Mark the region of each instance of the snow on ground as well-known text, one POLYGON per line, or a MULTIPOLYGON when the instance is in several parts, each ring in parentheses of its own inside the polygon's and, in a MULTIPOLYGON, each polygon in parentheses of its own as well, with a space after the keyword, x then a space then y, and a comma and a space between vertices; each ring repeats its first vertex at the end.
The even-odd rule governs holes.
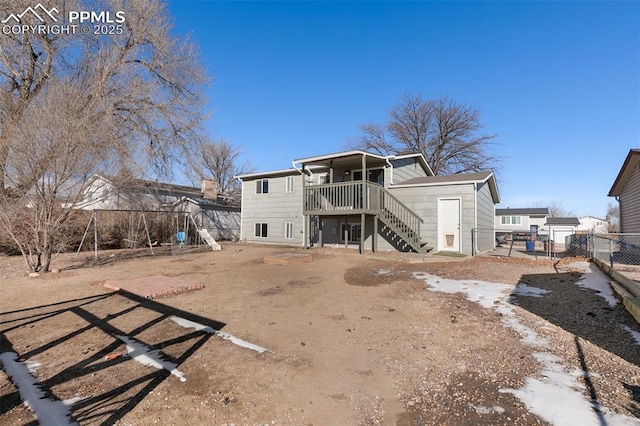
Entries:
POLYGON ((623 330, 624 329, 630 333, 634 339, 637 345, 638 344, 640 347, 640 333, 634 330, 627 326, 623 326, 623 330))
POLYGON ((18 361, 18 355, 13 352, 5 352, 0 354, 0 360, 6 373, 17 388, 22 400, 25 404, 34 414, 41 425, 76 425, 69 417, 70 407, 77 399, 67 401, 53 400, 46 397, 45 394, 39 386, 39 380, 32 375, 37 367, 34 363, 26 364, 28 363, 18 361))
POLYGON ((577 285, 584 288, 595 290, 599 296, 605 299, 611 307, 615 307, 617 305, 618 301, 615 295, 607 277, 595 264, 587 262, 575 262, 567 265, 565 267, 577 269, 583 272, 583 274, 577 285))
POLYGON ((136 361, 146 366, 150 366, 155 368, 168 370, 171 374, 179 378, 183 383, 187 380, 185 376, 181 371, 177 370, 177 364, 163 360, 159 350, 153 350, 147 346, 126 336, 120 335, 114 336, 127 345, 127 355, 136 361))
MULTIPOLYGON (((586 385, 580 380, 588 373, 580 370, 568 371, 561 363, 561 359, 549 352, 535 350, 532 354, 542 368, 542 379, 526 378, 524 386, 519 389, 503 388, 500 392, 511 393, 523 402, 528 410, 547 422, 556 425, 578 424, 583 425, 640 425, 640 419, 614 413, 594 402, 588 400, 582 395, 586 385)), ((523 324, 509 300, 510 294, 540 297, 547 291, 524 285, 517 286, 473 280, 456 280, 446 279, 425 273, 413 273, 414 278, 424 280, 430 290, 447 293, 464 293, 468 300, 479 303, 485 308, 494 309, 503 315, 502 324, 520 334, 523 343, 539 349, 548 348, 548 342, 533 329, 523 324)), ((582 266, 585 275, 578 285, 594 289, 611 304, 608 294, 615 299, 605 276, 597 274, 593 269, 582 266)), ((496 405, 493 410, 502 408, 496 405)))
POLYGON ((256 351, 259 353, 268 352, 273 352, 258 345, 245 341, 227 333, 215 330, 208 326, 176 316, 172 316, 171 319, 179 325, 185 328, 191 328, 211 334, 215 334, 226 340, 228 340, 237 345, 242 347, 256 351))

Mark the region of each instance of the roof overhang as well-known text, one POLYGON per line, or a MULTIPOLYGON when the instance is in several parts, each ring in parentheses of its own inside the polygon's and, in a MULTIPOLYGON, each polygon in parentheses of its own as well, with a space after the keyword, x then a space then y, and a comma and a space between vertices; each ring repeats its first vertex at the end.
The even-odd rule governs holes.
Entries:
POLYGON ((608 196, 619 196, 623 191, 627 181, 636 167, 640 167, 640 149, 631 149, 628 154, 622 167, 615 181, 608 194, 608 196))
POLYGON ((386 162, 387 157, 375 154, 374 154, 359 150, 351 150, 353 151, 348 151, 305 158, 292 160, 294 164, 311 165, 319 165, 329 167, 332 162, 350 162, 362 159, 363 156, 368 158, 380 160, 386 162))
POLYGON ((265 172, 252 173, 239 175, 234 176, 234 179, 247 180, 257 179, 262 178, 274 177, 292 175, 297 175, 301 174, 301 170, 294 168, 285 169, 273 171, 265 172))
POLYGON ((490 172, 485 178, 481 179, 457 180, 446 181, 446 180, 434 182, 428 182, 404 184, 397 184, 391 185, 391 188, 399 188, 422 187, 435 187, 442 186, 463 185, 467 185, 481 183, 488 183, 494 203, 500 203, 500 198, 494 173, 490 172))

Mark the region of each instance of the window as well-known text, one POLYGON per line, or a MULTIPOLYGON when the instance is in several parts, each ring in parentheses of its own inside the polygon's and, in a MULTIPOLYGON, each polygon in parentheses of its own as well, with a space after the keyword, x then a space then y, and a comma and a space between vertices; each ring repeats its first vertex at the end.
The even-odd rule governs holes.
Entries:
POLYGON ((521 223, 521 217, 519 216, 502 216, 501 219, 501 224, 504 225, 520 225, 521 223))
POLYGON ((347 233, 347 238, 349 242, 359 242, 361 238, 361 224, 349 223, 351 224, 346 224, 342 223, 341 226, 340 240, 344 242, 345 234, 345 230, 347 233))
POLYGON ((255 223, 255 237, 266 238, 267 238, 268 234, 268 224, 266 223, 255 223))
POLYGON ((259 194, 265 194, 269 192, 268 189, 268 179, 260 179, 256 181, 256 193, 259 194))
POLYGON ((293 222, 286 222, 285 225, 285 239, 293 239, 294 230, 294 226, 293 222))
POLYGON ((292 193, 294 190, 294 176, 287 176, 286 179, 286 192, 288 193, 292 193))

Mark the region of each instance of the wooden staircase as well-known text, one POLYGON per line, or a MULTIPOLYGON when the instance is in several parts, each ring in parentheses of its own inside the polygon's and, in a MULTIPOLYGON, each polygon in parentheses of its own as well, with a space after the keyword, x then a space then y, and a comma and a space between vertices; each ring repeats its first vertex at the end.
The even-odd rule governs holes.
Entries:
POLYGON ((384 227, 380 230, 400 251, 427 252, 420 236, 420 224, 424 222, 420 217, 383 187, 373 182, 352 181, 329 184, 313 185, 305 188, 304 209, 304 215, 329 215, 364 214, 377 216, 384 227))

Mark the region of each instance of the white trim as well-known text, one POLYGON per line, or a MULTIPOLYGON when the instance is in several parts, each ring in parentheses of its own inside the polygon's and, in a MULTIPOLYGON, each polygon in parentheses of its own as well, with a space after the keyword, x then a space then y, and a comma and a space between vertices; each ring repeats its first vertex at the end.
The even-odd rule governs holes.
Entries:
POLYGON ((400 184, 391 185, 395 188, 405 188, 425 186, 434 186, 457 185, 464 185, 482 183, 486 183, 491 175, 483 180, 476 180, 454 181, 447 181, 427 183, 400 184))
POLYGON ((247 179, 265 177, 270 177, 278 175, 282 175, 295 174, 299 172, 297 169, 292 168, 290 169, 285 169, 267 172, 255 173, 234 176, 234 178, 242 180, 247 179))
POLYGON ((431 176, 435 176, 430 166, 426 160, 426 159, 422 153, 411 153, 413 154, 393 155, 385 157, 388 160, 392 160, 397 159, 401 160, 407 158, 418 158, 423 165, 427 169, 431 176))
POLYGON ((356 155, 364 155, 369 157, 381 159, 382 160, 386 159, 386 157, 375 154, 373 154, 359 150, 348 151, 335 153, 312 157, 297 159, 293 160, 294 163, 307 163, 328 160, 356 155))

